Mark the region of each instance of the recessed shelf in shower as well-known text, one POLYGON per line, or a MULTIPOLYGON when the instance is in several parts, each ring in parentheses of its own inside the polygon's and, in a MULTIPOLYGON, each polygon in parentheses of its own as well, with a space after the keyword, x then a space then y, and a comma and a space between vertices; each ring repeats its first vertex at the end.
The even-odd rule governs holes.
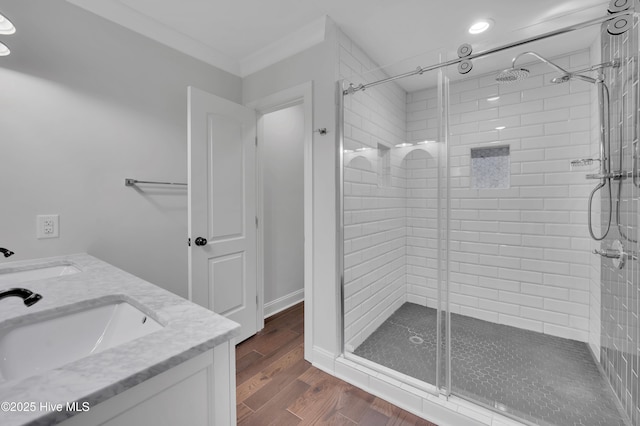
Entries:
POLYGON ((510 188, 510 148, 507 144, 502 146, 488 147, 472 148, 470 153, 471 159, 470 164, 471 184, 471 188, 475 189, 496 188, 510 188))

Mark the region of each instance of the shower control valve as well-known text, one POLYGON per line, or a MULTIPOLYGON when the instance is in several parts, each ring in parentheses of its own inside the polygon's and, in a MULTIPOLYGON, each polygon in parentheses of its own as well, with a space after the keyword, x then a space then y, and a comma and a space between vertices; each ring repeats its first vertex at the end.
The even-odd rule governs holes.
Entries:
POLYGON ((629 253, 624 251, 624 248, 622 244, 619 240, 615 240, 610 249, 596 249, 592 252, 605 258, 612 259, 613 264, 616 268, 621 269, 624 267, 625 263, 628 259, 637 260, 638 258, 635 252, 631 252, 629 253))

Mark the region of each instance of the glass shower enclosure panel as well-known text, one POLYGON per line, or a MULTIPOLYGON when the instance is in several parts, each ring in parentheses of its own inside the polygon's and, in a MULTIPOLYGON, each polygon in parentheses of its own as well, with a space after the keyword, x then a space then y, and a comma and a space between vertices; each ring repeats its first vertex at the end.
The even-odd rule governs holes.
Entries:
MULTIPOLYGON (((441 204, 443 187, 442 173, 446 173, 446 134, 443 130, 443 89, 437 70, 427 77, 434 82, 427 92, 408 95, 405 87, 393 82, 349 93, 342 93, 342 145, 340 149, 341 215, 343 238, 343 331, 345 356, 376 370, 391 374, 401 379, 424 382, 426 391, 438 393, 438 388, 446 388, 446 299, 446 247, 442 239, 446 224, 446 211, 441 204), (407 117, 422 117, 420 126, 411 125, 407 117)), ((372 70, 364 75, 351 78, 355 85, 384 78, 389 75, 383 70, 372 70)), ((350 80, 340 82, 340 91, 349 91, 350 80)))
POLYGON ((451 393, 535 425, 624 424, 598 365, 600 354, 600 304, 601 258, 592 251, 608 248, 591 238, 590 231, 600 237, 607 229, 610 198, 609 186, 616 189, 617 181, 596 175, 601 172, 601 146, 607 158, 615 151, 615 138, 608 144, 616 112, 609 108, 621 94, 616 76, 625 60, 622 49, 605 58, 602 47, 613 37, 596 25, 470 60, 472 71, 461 75, 458 64, 447 67, 448 87, 448 180, 449 228, 448 275, 451 351, 451 393), (604 185, 588 201, 599 182, 604 185))
MULTIPOLYGON (((638 69, 638 19, 634 13, 630 30, 612 35, 604 22, 509 46, 470 60, 459 59, 455 48, 391 68, 379 69, 359 51, 356 60, 348 42, 340 48, 340 133, 338 155, 340 245, 338 249, 343 306, 343 356, 400 381, 435 394, 458 397, 531 425, 625 425, 623 411, 635 426, 640 424, 638 367, 639 247, 638 103, 640 88, 638 69), (414 67, 415 63, 435 65, 408 78, 388 79, 414 67), (363 67, 357 75, 351 67, 363 67)), ((508 40, 512 42, 532 36, 536 29, 528 27, 508 40)))

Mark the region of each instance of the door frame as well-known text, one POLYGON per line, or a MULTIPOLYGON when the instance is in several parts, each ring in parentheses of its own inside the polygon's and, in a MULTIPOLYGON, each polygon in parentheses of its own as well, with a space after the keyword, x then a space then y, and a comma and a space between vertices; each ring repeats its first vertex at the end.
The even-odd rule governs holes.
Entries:
POLYGON ((264 218, 263 169, 262 143, 264 139, 264 129, 262 117, 266 114, 297 105, 303 105, 304 115, 304 155, 303 159, 304 177, 304 279, 303 287, 304 291, 304 357, 308 360, 312 359, 312 322, 313 266, 313 120, 312 98, 313 94, 313 85, 311 81, 272 94, 244 105, 247 107, 256 110, 257 116, 256 183, 256 210, 259 225, 257 231, 257 287, 259 300, 258 309, 258 330, 262 329, 264 325, 264 227, 262 226, 264 218))

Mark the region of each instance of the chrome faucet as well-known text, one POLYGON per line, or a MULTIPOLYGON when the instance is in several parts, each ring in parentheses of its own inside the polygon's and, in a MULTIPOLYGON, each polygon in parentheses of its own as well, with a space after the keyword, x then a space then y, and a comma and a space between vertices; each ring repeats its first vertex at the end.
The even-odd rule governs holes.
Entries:
POLYGON ((5 290, 0 290, 0 300, 9 297, 13 296, 22 298, 25 305, 30 306, 34 304, 40 300, 43 296, 39 294, 35 293, 30 290, 23 288, 12 288, 5 290))
POLYGON ((9 257, 15 253, 13 251, 4 248, 0 248, 0 252, 3 253, 5 258, 9 257))

